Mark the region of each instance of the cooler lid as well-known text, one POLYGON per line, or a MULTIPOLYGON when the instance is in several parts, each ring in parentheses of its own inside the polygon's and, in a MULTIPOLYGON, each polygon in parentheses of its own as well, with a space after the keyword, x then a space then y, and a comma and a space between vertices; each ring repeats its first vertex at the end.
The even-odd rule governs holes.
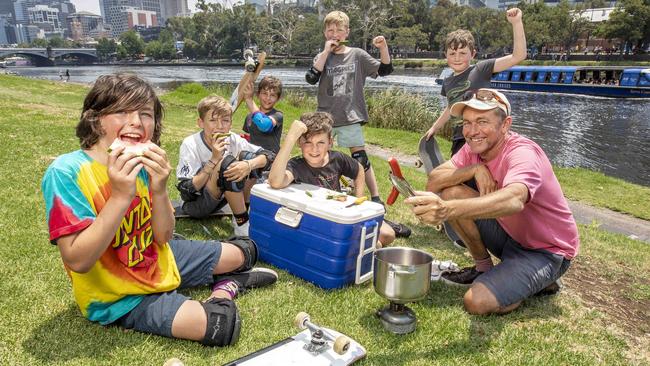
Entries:
POLYGON ((261 183, 253 186, 251 194, 288 208, 300 211, 333 222, 343 224, 354 224, 375 217, 383 215, 385 211, 383 205, 368 200, 356 205, 346 208, 345 206, 352 204, 357 198, 353 196, 346 196, 346 201, 340 201, 333 199, 328 199, 327 196, 341 195, 341 193, 309 184, 299 183, 295 183, 283 189, 274 189, 270 187, 268 183, 261 183))

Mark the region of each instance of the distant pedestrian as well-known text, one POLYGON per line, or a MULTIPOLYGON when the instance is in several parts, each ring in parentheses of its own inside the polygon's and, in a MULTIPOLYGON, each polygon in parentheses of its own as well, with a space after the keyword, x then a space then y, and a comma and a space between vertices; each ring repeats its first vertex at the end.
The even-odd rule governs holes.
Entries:
POLYGON ((68 82, 70 78, 70 74, 68 69, 67 68, 65 74, 66 78, 65 82, 68 82))
POLYGON ((63 71, 61 70, 59 70, 59 77, 62 82, 63 79, 63 71))

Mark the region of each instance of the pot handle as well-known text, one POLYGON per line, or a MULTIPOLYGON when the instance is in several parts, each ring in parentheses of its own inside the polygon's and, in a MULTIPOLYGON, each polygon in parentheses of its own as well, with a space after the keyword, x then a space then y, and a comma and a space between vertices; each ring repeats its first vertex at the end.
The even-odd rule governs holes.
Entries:
POLYGON ((409 268, 409 270, 405 270, 397 269, 394 265, 390 264, 389 267, 389 272, 393 272, 394 274, 403 275, 414 275, 416 272, 414 268, 409 268))

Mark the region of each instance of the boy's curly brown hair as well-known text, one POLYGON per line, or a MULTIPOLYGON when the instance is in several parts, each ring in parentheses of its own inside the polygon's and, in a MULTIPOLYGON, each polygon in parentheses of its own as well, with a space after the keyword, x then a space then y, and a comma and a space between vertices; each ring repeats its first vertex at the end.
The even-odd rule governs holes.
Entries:
POLYGON ((197 106, 197 111, 201 119, 205 120, 206 116, 209 111, 212 111, 212 116, 216 116, 223 117, 228 116, 229 118, 232 114, 232 108, 229 102, 224 98, 220 96, 216 95, 209 95, 200 100, 197 106))
POLYGON ((260 82, 258 86, 258 94, 263 90, 267 90, 274 91, 277 95, 278 99, 282 96, 282 82, 277 78, 273 76, 265 76, 260 82))
POLYGON ((100 117, 115 113, 136 111, 153 101, 154 105, 154 119, 155 123, 152 142, 159 145, 163 127, 162 122, 164 111, 163 107, 152 86, 142 79, 135 75, 126 73, 115 74, 99 76, 85 98, 79 122, 76 127, 76 136, 80 139, 80 144, 83 149, 89 149, 96 144, 105 133, 101 126, 100 117))
POLYGON ((307 132, 303 136, 306 140, 314 136, 323 133, 327 133, 328 138, 332 138, 332 127, 334 122, 332 117, 330 113, 324 112, 306 112, 301 115, 300 120, 305 124, 307 128, 307 132))

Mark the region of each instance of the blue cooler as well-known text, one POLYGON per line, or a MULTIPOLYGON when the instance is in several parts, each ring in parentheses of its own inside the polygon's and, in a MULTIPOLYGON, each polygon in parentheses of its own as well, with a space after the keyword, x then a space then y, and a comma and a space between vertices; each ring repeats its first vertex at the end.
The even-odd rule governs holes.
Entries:
POLYGON ((353 283, 358 284, 372 278, 373 257, 380 226, 383 221, 384 207, 380 204, 368 201, 347 207, 355 201, 356 197, 348 196, 344 202, 326 198, 336 192, 308 184, 293 184, 283 189, 273 189, 266 183, 254 185, 251 191, 250 223, 249 236, 257 243, 261 259, 325 289, 337 288, 353 283))

